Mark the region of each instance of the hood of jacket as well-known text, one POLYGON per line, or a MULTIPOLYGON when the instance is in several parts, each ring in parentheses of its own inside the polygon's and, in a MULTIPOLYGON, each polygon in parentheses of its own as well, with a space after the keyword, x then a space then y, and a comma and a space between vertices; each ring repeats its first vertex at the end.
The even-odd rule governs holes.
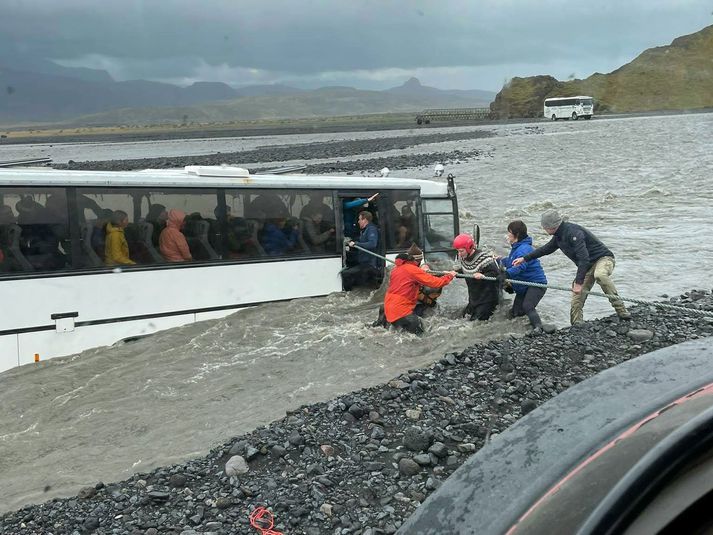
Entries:
POLYGON ((113 224, 109 223, 108 222, 105 229, 107 234, 114 233, 124 233, 124 229, 120 227, 114 226, 113 224))
POLYGON ((180 230, 183 223, 185 219, 185 213, 181 210, 175 209, 171 209, 168 213, 167 226, 175 229, 180 230))

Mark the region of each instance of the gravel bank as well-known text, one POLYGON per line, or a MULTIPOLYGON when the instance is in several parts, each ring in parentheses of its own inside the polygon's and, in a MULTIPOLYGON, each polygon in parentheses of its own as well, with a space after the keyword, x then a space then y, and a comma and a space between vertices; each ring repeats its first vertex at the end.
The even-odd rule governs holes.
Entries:
MULTIPOLYGON (((415 508, 475 451, 491 437, 546 400, 602 370, 639 355, 680 342, 713 335, 713 319, 634 306, 632 322, 621 322, 613 316, 543 335, 518 338, 472 346, 461 353, 445 355, 428 368, 408 371, 382 386, 351 393, 328 402, 300 408, 276 422, 236 438, 211 451, 206 457, 140 474, 118 483, 96 483, 79 491, 76 496, 27 507, 0 517, 0 533, 128 533, 132 534, 181 533, 257 533, 249 526, 248 513, 258 506, 268 506, 276 516, 275 528, 290 534, 349 534, 372 535, 394 533, 415 508)), ((696 290, 666 301, 713 311, 713 294, 708 290, 696 290)))
MULTIPOLYGON (((205 165, 238 164, 252 162, 265 163, 298 160, 329 159, 394 150, 402 150, 424 144, 485 138, 495 136, 493 132, 484 130, 393 137, 370 139, 300 144, 266 147, 247 151, 194 156, 138 159, 77 162, 73 161, 53 166, 59 169, 88 170, 102 170, 113 171, 152 168, 154 169, 182 167, 188 165, 205 165)), ((421 156, 402 156, 387 159, 391 161, 403 160, 402 167, 420 165, 419 161, 427 159, 428 166, 435 161, 439 153, 421 156)), ((361 166, 354 165, 352 170, 365 169, 362 162, 361 166)), ((479 151, 471 151, 470 156, 479 151)))

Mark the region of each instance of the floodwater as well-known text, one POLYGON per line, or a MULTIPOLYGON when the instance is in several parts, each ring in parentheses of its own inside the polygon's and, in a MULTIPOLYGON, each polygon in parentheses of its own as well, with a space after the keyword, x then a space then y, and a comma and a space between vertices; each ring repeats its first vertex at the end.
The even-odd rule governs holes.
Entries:
MULTIPOLYGON (((285 410, 388 380, 400 372, 429 363, 445 354, 483 340, 527 333, 525 321, 506 321, 503 307, 491 321, 478 325, 457 317, 467 295, 462 280, 446 288, 438 316, 428 319, 428 335, 421 337, 369 327, 384 291, 344 294, 255 307, 224 318, 165 331, 130 344, 91 350, 78 355, 0 373, 0 512, 70 493, 101 480, 107 482, 203 454, 219 443, 284 415, 285 410)), ((596 233, 617 255, 614 279, 622 296, 653 300, 695 288, 711 288, 713 219, 713 113, 674 116, 494 126, 497 137, 416 147, 398 153, 483 149, 486 156, 445 168, 456 175, 463 230, 480 224, 483 244, 499 253, 506 253, 505 230, 510 219, 524 219, 538 244, 548 239, 538 225, 540 212, 554 206, 596 233)), ((545 319, 564 327, 568 320, 568 294, 550 290, 538 308, 545 319)), ((551 283, 567 286, 576 268, 560 252, 542 260, 551 283)), ((606 299, 589 298, 584 317, 602 316, 612 312, 606 299)), ((101 153, 132 157, 122 147, 105 144, 80 159, 97 159, 101 153)), ((279 143, 318 141, 322 135, 277 137, 279 143)), ((398 176, 428 178, 431 170, 414 168, 399 172, 398 176)), ((211 140, 186 140, 184 155, 196 147, 211 140)), ((397 133, 360 133, 373 138, 397 133)), ((161 156, 146 147, 144 156, 161 156)))

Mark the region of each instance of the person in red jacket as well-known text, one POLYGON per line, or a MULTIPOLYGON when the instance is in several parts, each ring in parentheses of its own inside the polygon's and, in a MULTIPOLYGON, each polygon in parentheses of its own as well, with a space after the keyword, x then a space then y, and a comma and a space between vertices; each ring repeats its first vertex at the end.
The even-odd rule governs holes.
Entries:
POLYGON ((449 284, 457 274, 453 271, 449 272, 442 276, 435 276, 428 273, 418 266, 424 254, 414 243, 407 252, 397 255, 395 263, 396 267, 391 271, 389 284, 384 302, 384 310, 385 320, 397 327, 415 334, 423 334, 423 327, 421 319, 415 311, 418 301, 419 289, 424 286, 432 288, 440 288, 449 284))

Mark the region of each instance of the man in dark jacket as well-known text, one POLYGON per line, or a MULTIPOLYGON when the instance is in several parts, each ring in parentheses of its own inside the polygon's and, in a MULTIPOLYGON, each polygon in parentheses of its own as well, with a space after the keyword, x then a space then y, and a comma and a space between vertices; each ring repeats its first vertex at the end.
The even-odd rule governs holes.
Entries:
POLYGON ((561 216, 556 210, 552 209, 543 213, 541 220, 542 226, 548 234, 554 236, 548 243, 524 256, 513 261, 513 266, 550 254, 559 249, 577 265, 577 272, 572 287, 572 295, 570 319, 572 325, 583 322, 583 308, 587 295, 596 281, 604 293, 611 295, 609 299, 619 318, 626 320, 632 318, 624 304, 618 297, 617 289, 610 277, 615 266, 614 254, 587 229, 579 225, 563 221, 561 216))
MULTIPOLYGON (((345 291, 350 291, 353 287, 366 284, 379 278, 381 274, 381 266, 380 259, 359 249, 357 257, 357 265, 348 268, 342 271, 343 286, 345 291)), ((373 215, 367 211, 361 211, 358 216, 357 224, 361 230, 358 241, 351 241, 347 244, 352 247, 355 245, 367 250, 374 252, 378 252, 379 236, 378 228, 373 222, 373 215)))

